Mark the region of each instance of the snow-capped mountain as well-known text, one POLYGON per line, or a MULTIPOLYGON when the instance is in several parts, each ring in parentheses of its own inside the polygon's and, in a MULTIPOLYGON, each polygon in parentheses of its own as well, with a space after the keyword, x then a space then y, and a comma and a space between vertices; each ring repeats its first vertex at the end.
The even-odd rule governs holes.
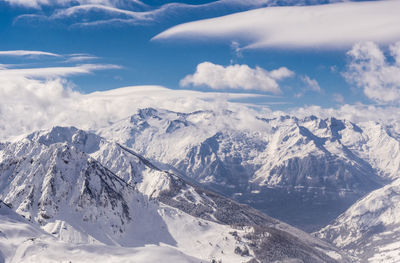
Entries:
POLYGON ((400 180, 397 180, 392 183, 372 192, 357 202, 331 224, 319 231, 316 235, 327 240, 344 249, 355 256, 359 257, 362 262, 399 262, 400 258, 400 197, 400 180))
POLYGON ((204 111, 184 113, 148 108, 139 110, 137 114, 102 129, 98 132, 101 136, 118 142, 131 148, 150 159, 165 164, 176 173, 185 175, 241 202, 246 203, 273 216, 310 231, 326 225, 361 197, 397 177, 400 169, 400 140, 393 129, 376 123, 367 123, 355 124, 348 121, 332 118, 322 119, 312 116, 300 119, 292 116, 281 116, 273 118, 267 118, 260 116, 242 116, 238 113, 226 111, 222 112, 204 111))
MULTIPOLYGON (((56 251, 61 251, 56 258, 70 260, 83 253, 90 260, 95 261, 98 256, 90 257, 97 251, 110 258, 110 262, 119 262, 136 252, 137 262, 146 262, 141 256, 161 253, 148 257, 147 262, 160 261, 160 256, 169 256, 177 262, 219 261, 224 262, 267 262, 291 260, 306 262, 345 262, 349 260, 335 248, 299 230, 248 207, 206 190, 160 167, 129 148, 114 142, 110 142, 99 136, 73 128, 56 127, 50 130, 36 132, 16 141, 2 144, 0 151, 0 198, 25 219, 17 220, 21 228, 30 227, 36 229, 15 238, 21 241, 10 247, 4 238, 8 239, 7 224, 0 231, 4 234, 0 249, 6 262, 26 262, 47 259, 56 251), (68 257, 67 251, 76 251, 75 256, 68 257), (30 236, 35 240, 29 243, 30 236)), ((6 221, 12 219, 1 217, 6 221)))

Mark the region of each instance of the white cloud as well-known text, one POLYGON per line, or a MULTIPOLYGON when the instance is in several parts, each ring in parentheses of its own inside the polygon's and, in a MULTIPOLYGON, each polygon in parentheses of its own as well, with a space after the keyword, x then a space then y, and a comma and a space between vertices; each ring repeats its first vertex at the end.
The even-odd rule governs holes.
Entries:
MULTIPOLYGON (((84 53, 70 54, 64 54, 62 55, 50 52, 31 50, 6 50, 4 51, 0 51, 0 57, 4 56, 7 57, 19 57, 23 59, 32 58, 38 59, 44 56, 55 57, 57 62, 70 63, 75 62, 73 63, 91 60, 99 59, 99 57, 89 54, 84 53)), ((117 67, 113 65, 85 64, 87 65, 80 65, 81 70, 85 70, 85 72, 95 69, 97 69, 93 67, 117 67)), ((74 68, 58 68, 58 70, 65 71, 79 71, 75 66, 74 68)), ((0 64, 0 69, 10 69, 13 65, 6 65, 0 64)), ((51 71, 56 69, 54 67, 49 69, 42 69, 45 70, 49 70, 51 71)))
POLYGON ((348 47, 359 41, 374 41, 380 43, 388 43, 400 40, 400 18, 399 14, 400 6, 400 1, 388 0, 384 1, 350 2, 313 6, 299 6, 263 8, 210 19, 203 20, 182 24, 171 28, 154 37, 155 40, 168 39, 218 39, 231 41, 239 40, 243 43, 247 44, 247 48, 294 47, 348 47))
POLYGON ((92 60, 99 59, 99 57, 88 54, 70 54, 66 60, 65 62, 76 62, 92 60))
POLYGON ((293 76, 295 73, 284 67, 271 71, 267 71, 259 67, 251 68, 247 65, 230 65, 225 67, 221 65, 217 65, 210 62, 203 62, 197 66, 196 71, 193 75, 188 75, 180 81, 181 86, 187 86, 191 85, 196 86, 200 86, 204 85, 216 90, 223 89, 231 89, 254 90, 269 92, 276 94, 281 92, 279 85, 277 81, 293 76))
POLYGON ((390 53, 395 62, 389 62, 386 58, 382 50, 373 42, 357 43, 353 47, 348 53, 351 60, 348 66, 348 70, 344 74, 347 81, 354 84, 363 90, 364 94, 369 98, 380 103, 398 103, 400 99, 400 42, 389 47, 390 53))
POLYGON ((60 57, 60 55, 54 53, 39 51, 20 50, 11 50, 7 51, 0 51, 0 56, 12 56, 16 57, 25 56, 32 57, 45 56, 49 56, 60 57))
POLYGON ((236 57, 241 58, 243 57, 242 52, 240 46, 240 44, 236 41, 232 41, 231 43, 231 47, 230 45, 232 51, 233 51, 236 57))
MULTIPOLYGON (((23 6, 33 8, 40 8, 43 6, 67 6, 73 4, 78 4, 82 5, 87 4, 95 4, 107 6, 116 6, 125 1, 113 0, 5 0, 3 1, 7 2, 12 5, 23 6)), ((137 0, 130 0, 131 2, 137 4, 137 5, 146 6, 141 1, 137 0)))
POLYGON ((394 58, 395 59, 395 63, 400 66, 400 42, 398 42, 390 46, 390 50, 391 54, 394 58))
POLYGON ((100 64, 84 64, 82 65, 66 67, 58 67, 36 68, 24 68, 12 69, 6 68, 0 69, 0 77, 9 77, 20 76, 25 77, 44 78, 48 78, 65 76, 81 74, 87 74, 92 72, 96 70, 113 69, 118 69, 122 67, 116 65, 100 64))
POLYGON ((127 19, 147 20, 151 20, 151 19, 155 12, 148 11, 150 12, 136 12, 128 10, 113 7, 108 5, 96 4, 86 4, 84 5, 80 5, 58 10, 54 12, 51 16, 52 19, 59 19, 72 16, 83 15, 93 11, 98 13, 102 12, 105 14, 113 16, 114 18, 119 17, 127 19))
POLYGON ((37 8, 41 5, 46 4, 48 4, 49 1, 45 0, 5 0, 5 2, 7 2, 12 5, 16 5, 28 7, 37 8))
MULTIPOLYGON (((69 118, 70 109, 73 108, 75 101, 86 96, 73 90, 73 84, 61 77, 79 74, 88 74, 96 70, 115 68, 120 68, 114 65, 90 64, 77 66, 65 67, 31 68, 9 68, 16 66, 5 65, 1 65, 0 70, 0 139, 4 139, 5 137, 22 133, 49 126, 49 125, 58 123, 69 118)), ((80 119, 79 112, 76 108, 74 118, 80 119)))
POLYGON ((307 92, 312 92, 323 93, 323 89, 321 88, 317 80, 313 79, 306 75, 302 76, 300 78, 304 85, 299 89, 301 90, 293 95, 297 98, 300 98, 304 96, 307 92))
POLYGON ((322 92, 322 89, 320 87, 318 82, 314 79, 312 79, 308 76, 304 76, 301 78, 304 83, 305 83, 307 87, 306 89, 309 90, 316 92, 322 92))
MULTIPOLYGON (((113 7, 136 7, 149 8, 149 5, 142 2, 138 0, 2 0, 9 3, 12 5, 16 5, 34 8, 39 8, 43 6, 57 6, 84 5, 101 5, 113 7)), ((245 1, 239 0, 220 0, 216 1, 212 1, 209 3, 197 5, 192 5, 175 2, 169 5, 174 6, 185 6, 195 8, 199 6, 206 7, 221 7, 229 5, 232 6, 232 5, 242 7, 255 7, 271 5, 277 5, 276 1, 266 0, 249 0, 245 1)), ((344 0, 281 0, 278 4, 287 5, 296 5, 315 4, 331 2, 341 2, 344 0)))

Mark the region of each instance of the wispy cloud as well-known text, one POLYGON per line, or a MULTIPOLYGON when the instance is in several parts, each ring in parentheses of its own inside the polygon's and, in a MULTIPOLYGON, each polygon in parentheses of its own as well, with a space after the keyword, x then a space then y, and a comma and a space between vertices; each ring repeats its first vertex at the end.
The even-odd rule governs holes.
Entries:
MULTIPOLYGON (((62 6, 67 7, 73 5, 102 5, 104 6, 135 9, 140 8, 150 8, 152 4, 145 3, 139 0, 50 0, 2 0, 12 5, 36 8, 55 6, 62 6)), ((173 2, 168 5, 175 5, 182 6, 180 5, 193 6, 211 6, 215 7, 232 5, 245 7, 252 6, 258 7, 263 6, 288 5, 308 5, 323 4, 335 2, 342 2, 347 0, 282 0, 278 1, 264 0, 249 0, 245 1, 239 0, 220 0, 216 1, 211 1, 205 4, 198 4, 194 5, 184 4, 180 2, 173 2)))
POLYGON ((22 6, 30 8, 34 8, 38 9, 43 7, 60 6, 67 6, 79 4, 79 5, 88 4, 95 4, 107 6, 116 6, 123 5, 134 6, 132 5, 141 6, 145 6, 147 5, 138 0, 2 0, 7 2, 11 5, 16 6, 22 6))
POLYGON ((14 22, 29 25, 31 21, 48 21, 65 23, 74 27, 78 27, 99 26, 113 24, 124 24, 137 25, 161 22, 166 18, 171 21, 171 16, 175 17, 179 14, 184 13, 189 17, 215 17, 267 6, 286 5, 307 5, 314 4, 345 1, 346 0, 282 0, 278 1, 266 0, 221 0, 200 4, 188 4, 180 2, 167 3, 162 5, 146 3, 136 0, 79 0, 75 1, 71 0, 2 0, 8 2, 13 5, 28 7, 36 9, 36 13, 31 12, 18 16, 14 22))
POLYGON ((60 55, 58 54, 48 52, 40 51, 21 50, 9 50, 7 51, 0 51, 0 56, 4 56, 23 57, 34 57, 45 56, 60 57, 60 55))
MULTIPOLYGON (((101 58, 90 54, 83 53, 73 54, 58 54, 50 52, 33 50, 4 50, 0 52, 0 57, 13 57, 18 58, 22 60, 31 59, 41 59, 44 57, 51 57, 55 58, 53 62, 69 63, 73 63, 86 61, 93 60, 101 58)), ((12 68, 12 65, 6 66, 8 65, 3 65, 4 67, 9 69, 12 68)), ((23 65, 19 64, 20 65, 13 65, 20 67, 23 65)), ((87 65, 83 67, 90 67, 87 65)))
POLYGON ((245 48, 290 47, 294 48, 305 47, 317 47, 329 48, 348 47, 359 41, 374 41, 380 43, 389 43, 400 39, 400 17, 397 12, 400 8, 400 1, 382 1, 351 2, 312 6, 298 6, 263 8, 210 19, 203 20, 182 24, 171 28, 155 36, 152 40, 175 39, 218 39, 230 41, 237 40, 245 44, 245 48))
POLYGON ((309 90, 316 92, 322 92, 322 88, 321 90, 320 86, 316 79, 312 79, 308 76, 304 76, 300 79, 306 84, 306 89, 309 90))
MULTIPOLYGON (((212 13, 218 15, 251 9, 272 4, 270 0, 250 0, 246 1, 230 0, 224 0, 216 1, 204 4, 193 5, 182 3, 168 3, 160 6, 156 5, 148 5, 138 1, 125 1, 117 0, 101 1, 103 0, 71 1, 60 0, 50 1, 39 0, 28 2, 30 7, 39 7, 44 6, 51 7, 49 12, 41 12, 25 14, 18 16, 13 23, 29 24, 28 21, 54 21, 69 24, 75 27, 98 26, 108 24, 124 23, 125 24, 146 24, 156 22, 171 15, 175 15, 182 12, 191 12, 197 16, 202 14, 208 16, 212 13)), ((21 5, 28 4, 21 0, 14 2, 21 5)))
POLYGON ((66 17, 77 16, 83 16, 91 12, 95 12, 99 15, 100 14, 111 16, 115 19, 116 18, 129 19, 146 20, 150 20, 153 15, 154 15, 154 11, 146 11, 138 12, 117 8, 110 6, 98 4, 88 4, 84 5, 80 5, 71 7, 64 9, 60 9, 54 12, 49 18, 56 19, 61 19, 66 17))
POLYGON ((99 57, 88 54, 72 54, 68 55, 65 61, 66 62, 79 62, 83 61, 94 60, 99 59, 99 57))
POLYGON ((195 86, 200 86, 204 85, 216 90, 223 89, 256 90, 274 93, 277 94, 281 92, 279 85, 277 81, 293 76, 295 73, 284 67, 270 71, 265 70, 259 67, 251 68, 247 65, 238 65, 240 64, 230 65, 225 67, 221 65, 214 64, 210 62, 203 62, 197 66, 196 71, 193 75, 188 75, 179 83, 184 87, 192 85, 195 86))
POLYGON ((96 70, 113 69, 117 69, 121 68, 120 66, 107 64, 84 64, 82 65, 66 67, 56 67, 34 68, 22 68, 14 69, 6 68, 0 69, 0 76, 9 77, 18 76, 27 77, 42 78, 63 77, 73 75, 84 74, 88 74, 96 70))
POLYGON ((296 93, 295 96, 295 97, 299 98, 304 96, 306 92, 312 91, 313 92, 322 93, 323 91, 323 90, 320 86, 317 80, 313 79, 306 75, 305 76, 301 76, 300 79, 303 83, 303 85, 300 91, 301 92, 296 93))
POLYGON ((355 44, 351 50, 347 53, 350 59, 350 61, 347 67, 348 68, 344 75, 348 82, 355 85, 363 90, 364 94, 369 98, 380 103, 398 103, 400 99, 400 42, 390 46, 390 58, 386 58, 382 50, 373 42, 367 42, 355 44))

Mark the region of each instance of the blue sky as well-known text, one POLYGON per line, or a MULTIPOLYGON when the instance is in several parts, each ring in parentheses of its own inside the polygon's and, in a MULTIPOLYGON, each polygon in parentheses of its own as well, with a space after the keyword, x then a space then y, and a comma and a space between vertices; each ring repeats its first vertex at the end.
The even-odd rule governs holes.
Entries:
MULTIPOLYGON (((6 70, 57 67, 76 67, 89 64, 93 66, 83 72, 48 75, 44 78, 63 77, 74 90, 84 93, 114 89, 125 86, 146 85, 158 85, 173 89, 188 89, 202 91, 263 94, 269 97, 239 99, 244 102, 267 105, 273 109, 284 109, 309 105, 318 105, 324 107, 337 107, 344 104, 395 104, 400 81, 394 78, 390 83, 365 83, 361 81, 372 76, 379 80, 378 73, 363 70, 360 60, 367 60, 347 53, 357 44, 372 41, 386 59, 382 74, 396 74, 396 55, 390 50, 400 39, 397 20, 390 10, 399 6, 398 1, 376 1, 377 6, 384 2, 382 7, 367 6, 372 2, 340 3, 326 4, 330 1, 270 1, 266 0, 242 1, 135 1, 131 0, 117 1, 88 0, 84 1, 53 1, 49 4, 43 0, 0 0, 0 51, 14 51, 19 50, 48 52, 56 55, 20 55, 0 54, 0 62, 6 70), (208 75, 218 66, 222 67, 216 79, 243 74, 243 78, 210 83, 208 75), (385 88, 394 94, 393 99, 380 97, 372 91, 378 84, 384 93, 385 88), (293 73, 286 76, 272 77, 271 72, 283 67, 293 73), (209 68, 195 76, 196 68, 204 62, 210 62, 209 68), (348 10, 365 10, 362 14, 347 15, 348 10), (271 9, 271 13, 261 14, 248 12, 266 9, 271 9), (182 81, 188 74, 192 75, 191 81, 182 86, 182 81), (372 21, 367 30, 361 26, 366 21, 372 21), (286 6, 283 13, 275 10, 281 5, 286 6), (226 20, 219 20, 220 16, 231 15, 226 20), (271 86, 263 86, 263 82, 271 81, 271 86), (388 29, 381 33, 382 24, 388 29), (249 21, 254 18, 254 27, 249 21), (195 24, 184 24, 193 20, 195 24), (369 10, 377 10, 375 15, 369 10), (316 37, 327 33, 326 37, 316 37)), ((370 66, 373 47, 360 46, 358 50, 364 50, 369 56, 366 63, 370 66)))

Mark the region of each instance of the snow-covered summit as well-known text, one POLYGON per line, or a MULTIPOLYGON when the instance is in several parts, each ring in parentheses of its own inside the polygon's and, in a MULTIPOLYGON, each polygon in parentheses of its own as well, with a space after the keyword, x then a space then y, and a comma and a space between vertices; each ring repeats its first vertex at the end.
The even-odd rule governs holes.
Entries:
POLYGON ((27 136, 27 139, 48 146, 52 144, 61 143, 66 143, 70 145, 75 147, 81 151, 89 154, 99 150, 100 143, 102 142, 102 138, 92 133, 88 133, 84 131, 78 129, 74 127, 61 127, 57 126, 48 130, 35 132, 27 136))

